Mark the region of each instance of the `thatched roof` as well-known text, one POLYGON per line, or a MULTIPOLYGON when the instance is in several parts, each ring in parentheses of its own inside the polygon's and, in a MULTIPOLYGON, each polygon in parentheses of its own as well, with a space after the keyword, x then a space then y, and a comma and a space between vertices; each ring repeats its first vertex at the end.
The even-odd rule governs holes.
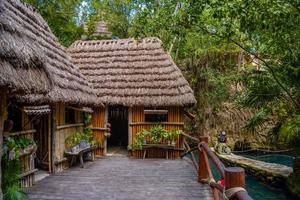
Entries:
POLYGON ((194 97, 193 92, 188 83, 183 76, 180 70, 173 61, 171 57, 161 48, 161 41, 157 38, 146 38, 140 42, 133 39, 109 40, 87 41, 77 41, 68 49, 74 62, 93 85, 96 90, 99 101, 105 104, 131 106, 137 105, 152 106, 186 106, 194 104, 196 101, 194 97))
POLYGON ((51 76, 52 88, 47 94, 30 94, 19 97, 19 100, 30 102, 63 102, 75 104, 94 104, 96 99, 96 95, 88 82, 80 72, 78 68, 73 65, 70 58, 63 47, 59 43, 57 39, 53 34, 44 19, 36 12, 34 8, 18 0, 7 0, 1 1, 1 16, 0 20, 1 34, 1 75, 6 72, 5 76, 9 76, 8 71, 12 74, 19 70, 26 67, 32 69, 28 73, 24 73, 23 77, 17 76, 18 81, 26 81, 29 76, 33 86, 34 84, 39 88, 47 83, 46 74, 42 72, 42 68, 51 76))
POLYGON ((23 31, 21 27, 16 24, 11 23, 8 13, 5 6, 4 1, 0 1, 0 71, 0 87, 3 88, 9 89, 11 93, 45 93, 50 91, 51 87, 51 83, 49 79, 49 74, 48 74, 44 64, 45 55, 41 51, 39 46, 36 41, 22 34, 23 31))

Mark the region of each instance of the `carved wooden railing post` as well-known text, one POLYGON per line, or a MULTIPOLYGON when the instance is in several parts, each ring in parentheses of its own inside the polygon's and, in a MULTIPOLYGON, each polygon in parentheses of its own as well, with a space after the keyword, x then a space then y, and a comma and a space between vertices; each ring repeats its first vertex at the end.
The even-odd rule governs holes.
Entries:
MULTIPOLYGON (((205 155, 203 154, 207 153, 203 150, 200 150, 199 148, 199 163, 198 167, 199 165, 198 176, 198 182, 201 182, 201 180, 206 179, 208 179, 208 171, 206 163, 204 162, 205 158, 205 155)), ((199 141, 202 142, 208 143, 208 137, 206 136, 200 136, 199 141)))
POLYGON ((245 172, 243 168, 237 167, 229 167, 225 168, 225 177, 224 175, 225 183, 225 187, 226 191, 233 189, 231 192, 227 193, 227 197, 230 199, 233 199, 250 200, 252 199, 245 190, 241 190, 238 188, 245 188, 245 172))
POLYGON ((245 187, 245 172, 243 168, 237 167, 229 167, 225 168, 225 185, 226 189, 228 189, 236 187, 245 187))

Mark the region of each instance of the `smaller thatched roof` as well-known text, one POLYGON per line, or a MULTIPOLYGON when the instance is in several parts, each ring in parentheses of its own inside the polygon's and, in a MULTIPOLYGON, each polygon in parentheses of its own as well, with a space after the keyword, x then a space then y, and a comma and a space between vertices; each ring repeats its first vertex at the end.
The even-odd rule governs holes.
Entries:
POLYGON ((47 75, 51 76, 51 90, 46 94, 29 94, 18 97, 19 101, 43 103, 50 102, 59 102, 75 104, 96 104, 96 96, 94 91, 91 86, 75 65, 71 62, 71 58, 67 54, 64 47, 60 45, 57 39, 53 34, 45 21, 37 11, 31 6, 18 0, 6 0, 1 2, 1 16, 0 20, 1 40, 0 58, 1 72, 0 78, 5 75, 5 77, 15 74, 26 67, 32 69, 26 73, 16 76, 16 81, 30 83, 37 88, 42 88, 47 82, 47 75), (46 72, 45 74, 42 69, 46 72))
POLYGON ((108 28, 106 22, 102 21, 100 21, 96 23, 95 26, 95 30, 93 34, 93 36, 109 37, 113 36, 112 35, 112 33, 108 31, 108 28))
POLYGON ((165 52, 161 46, 161 41, 157 38, 146 38, 141 41, 137 41, 133 39, 109 40, 87 41, 77 41, 68 49, 71 55, 75 64, 80 67, 82 72, 93 85, 96 90, 98 97, 98 101, 110 105, 139 106, 188 106, 196 103, 192 90, 180 70, 173 61, 170 55, 165 52))

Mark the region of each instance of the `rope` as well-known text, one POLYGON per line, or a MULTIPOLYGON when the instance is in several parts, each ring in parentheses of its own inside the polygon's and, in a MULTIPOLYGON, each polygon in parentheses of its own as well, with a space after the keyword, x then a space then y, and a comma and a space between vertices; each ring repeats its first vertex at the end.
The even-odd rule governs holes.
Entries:
POLYGON ((228 200, 232 198, 237 193, 243 191, 245 192, 246 190, 242 187, 233 187, 235 188, 231 188, 226 190, 225 189, 224 187, 223 194, 223 198, 226 200, 228 200))

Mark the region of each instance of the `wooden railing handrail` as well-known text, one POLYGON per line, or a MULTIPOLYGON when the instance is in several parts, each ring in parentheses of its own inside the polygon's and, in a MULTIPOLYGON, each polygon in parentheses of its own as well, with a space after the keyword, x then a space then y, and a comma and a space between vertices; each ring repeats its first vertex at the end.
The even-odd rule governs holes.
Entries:
POLYGON ((208 184, 212 189, 213 195, 215 200, 223 199, 221 195, 228 195, 229 193, 233 193, 229 199, 246 200, 253 200, 244 189, 245 185, 245 178, 244 169, 236 167, 237 168, 227 168, 210 148, 207 143, 208 141, 208 137, 200 137, 200 139, 195 138, 185 133, 181 134, 187 138, 191 139, 194 141, 199 141, 197 148, 193 147, 191 148, 184 138, 184 145, 186 148, 186 152, 182 156, 182 157, 191 152, 193 164, 198 172, 198 181, 202 183, 208 184), (225 183, 225 186, 223 186, 217 182, 215 180, 212 173, 209 161, 209 158, 213 162, 225 183), (199 163, 198 165, 193 153, 195 150, 199 150, 199 163), (232 183, 231 179, 235 179, 232 183))
POLYGON ((209 147, 207 143, 204 142, 200 142, 198 145, 199 150, 204 150, 209 157, 215 165, 220 174, 223 179, 225 175, 224 168, 225 170, 225 168, 224 164, 221 161, 209 147))
POLYGON ((199 143, 199 139, 190 135, 183 132, 181 134, 185 137, 190 139, 194 141, 195 142, 199 143))

